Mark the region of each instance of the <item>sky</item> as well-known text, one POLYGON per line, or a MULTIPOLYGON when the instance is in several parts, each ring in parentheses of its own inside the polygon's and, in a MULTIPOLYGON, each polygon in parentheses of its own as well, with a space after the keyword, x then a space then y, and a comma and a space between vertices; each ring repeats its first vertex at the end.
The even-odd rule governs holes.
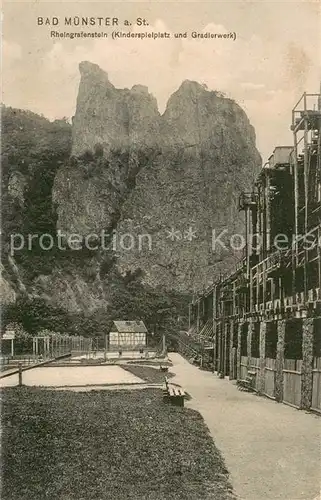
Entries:
POLYGON ((256 131, 257 146, 265 161, 277 145, 292 145, 291 122, 291 110, 304 91, 312 93, 319 91, 321 76, 321 1, 296 1, 273 2, 265 0, 253 2, 248 1, 202 2, 177 1, 173 2, 151 1, 147 3, 135 2, 49 2, 42 0, 31 2, 16 2, 12 0, 3 4, 2 71, 2 100, 6 105, 33 111, 51 119, 74 116, 79 80, 78 64, 85 59, 98 64, 108 73, 110 81, 118 88, 129 88, 136 84, 146 85, 157 99, 160 111, 164 111, 169 96, 187 79, 205 83, 210 90, 218 90, 237 101, 246 112, 256 131), (99 39, 60 39, 50 37, 51 30, 66 31, 102 31, 100 27, 84 28, 71 28, 63 25, 64 16, 118 17, 122 24, 126 18, 133 24, 130 28, 121 25, 120 30, 171 32, 172 38, 156 40, 122 39, 114 40, 110 37, 113 27, 102 28, 110 36, 99 39), (236 33, 236 39, 174 39, 174 32, 236 33), (59 27, 38 25, 37 17, 59 18, 59 27), (137 17, 145 18, 149 24, 147 28, 134 25, 137 17))

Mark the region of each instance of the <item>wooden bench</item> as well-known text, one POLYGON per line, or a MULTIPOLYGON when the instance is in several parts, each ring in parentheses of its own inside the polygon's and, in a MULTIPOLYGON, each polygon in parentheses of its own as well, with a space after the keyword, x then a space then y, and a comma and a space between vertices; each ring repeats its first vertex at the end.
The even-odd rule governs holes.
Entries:
POLYGON ((169 384, 168 381, 167 377, 165 377, 165 383, 163 389, 163 398, 164 402, 172 404, 172 405, 184 407, 185 391, 181 388, 175 387, 169 384))
POLYGON ((249 391, 249 392, 254 391, 254 386, 257 373, 254 371, 248 371, 245 379, 241 379, 237 380, 237 386, 240 390, 244 390, 249 391))

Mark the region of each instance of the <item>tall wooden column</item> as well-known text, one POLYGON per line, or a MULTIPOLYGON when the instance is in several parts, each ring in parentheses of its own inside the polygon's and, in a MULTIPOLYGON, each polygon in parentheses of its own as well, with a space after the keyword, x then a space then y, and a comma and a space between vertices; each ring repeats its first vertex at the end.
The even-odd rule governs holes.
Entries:
POLYGON ((252 341, 252 334, 254 329, 254 325, 253 321, 249 321, 248 325, 247 342, 247 366, 249 370, 250 364, 251 355, 252 341))
POLYGON ((230 323, 230 335, 228 348, 229 352, 229 378, 230 380, 234 378, 234 359, 233 346, 234 328, 234 324, 235 324, 234 320, 231 320, 230 323))
POLYGON ((238 336, 237 355, 237 379, 241 379, 241 343, 243 323, 241 320, 238 325, 238 336))

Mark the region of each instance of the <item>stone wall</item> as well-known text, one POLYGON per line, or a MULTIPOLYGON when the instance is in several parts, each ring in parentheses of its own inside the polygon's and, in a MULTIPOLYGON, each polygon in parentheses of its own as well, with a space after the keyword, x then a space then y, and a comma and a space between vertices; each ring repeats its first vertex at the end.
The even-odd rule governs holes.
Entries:
POLYGON ((302 370, 301 393, 302 398, 301 405, 303 409, 307 409, 311 407, 312 401, 312 377, 313 349, 314 327, 314 318, 307 318, 303 320, 302 351, 303 356, 302 363, 302 370))
POLYGON ((258 385, 260 394, 265 392, 265 343, 266 333, 267 327, 266 322, 261 322, 260 325, 260 369, 259 383, 258 385))
POLYGON ((275 393, 275 397, 277 402, 282 402, 283 398, 283 378, 284 356, 285 333, 286 323, 285 319, 278 322, 277 330, 278 334, 277 350, 276 359, 276 370, 275 393))

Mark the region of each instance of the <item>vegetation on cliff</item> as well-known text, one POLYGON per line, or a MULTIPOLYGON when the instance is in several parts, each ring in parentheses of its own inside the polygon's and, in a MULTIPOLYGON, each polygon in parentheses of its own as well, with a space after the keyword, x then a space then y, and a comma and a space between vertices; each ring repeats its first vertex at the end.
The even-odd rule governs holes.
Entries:
MULTIPOLYGON (((16 321, 30 334, 34 335, 46 328, 63 333, 86 335, 95 335, 106 332, 113 319, 132 319, 143 318, 153 331, 167 327, 185 314, 186 297, 173 293, 166 293, 160 288, 151 288, 144 284, 143 273, 138 270, 121 274, 115 267, 117 260, 113 251, 92 251, 84 246, 79 250, 73 250, 67 247, 64 251, 59 250, 55 244, 51 250, 43 250, 36 238, 32 244, 32 252, 27 246, 14 253, 15 273, 6 258, 10 255, 10 236, 15 233, 21 234, 27 242, 28 235, 43 234, 56 238, 57 211, 52 202, 52 187, 58 168, 64 165, 82 170, 84 176, 90 176, 106 168, 106 161, 98 147, 92 154, 88 152, 79 158, 70 158, 71 144, 71 127, 66 120, 57 120, 53 123, 31 112, 4 107, 2 113, 3 138, 2 201, 3 227, 3 274, 18 291, 17 301, 3 306, 2 326, 16 321), (47 281, 42 288, 39 283, 45 277, 62 276, 62 288, 68 286, 68 279, 78 274, 82 275, 85 282, 95 287, 98 278, 104 299, 96 309, 90 311, 80 307, 76 310, 68 309, 64 303, 64 292, 54 287, 50 288, 47 281), (26 293, 19 291, 18 280, 23 283, 26 293)), ((113 161, 124 164, 126 159, 115 151, 113 161)))

